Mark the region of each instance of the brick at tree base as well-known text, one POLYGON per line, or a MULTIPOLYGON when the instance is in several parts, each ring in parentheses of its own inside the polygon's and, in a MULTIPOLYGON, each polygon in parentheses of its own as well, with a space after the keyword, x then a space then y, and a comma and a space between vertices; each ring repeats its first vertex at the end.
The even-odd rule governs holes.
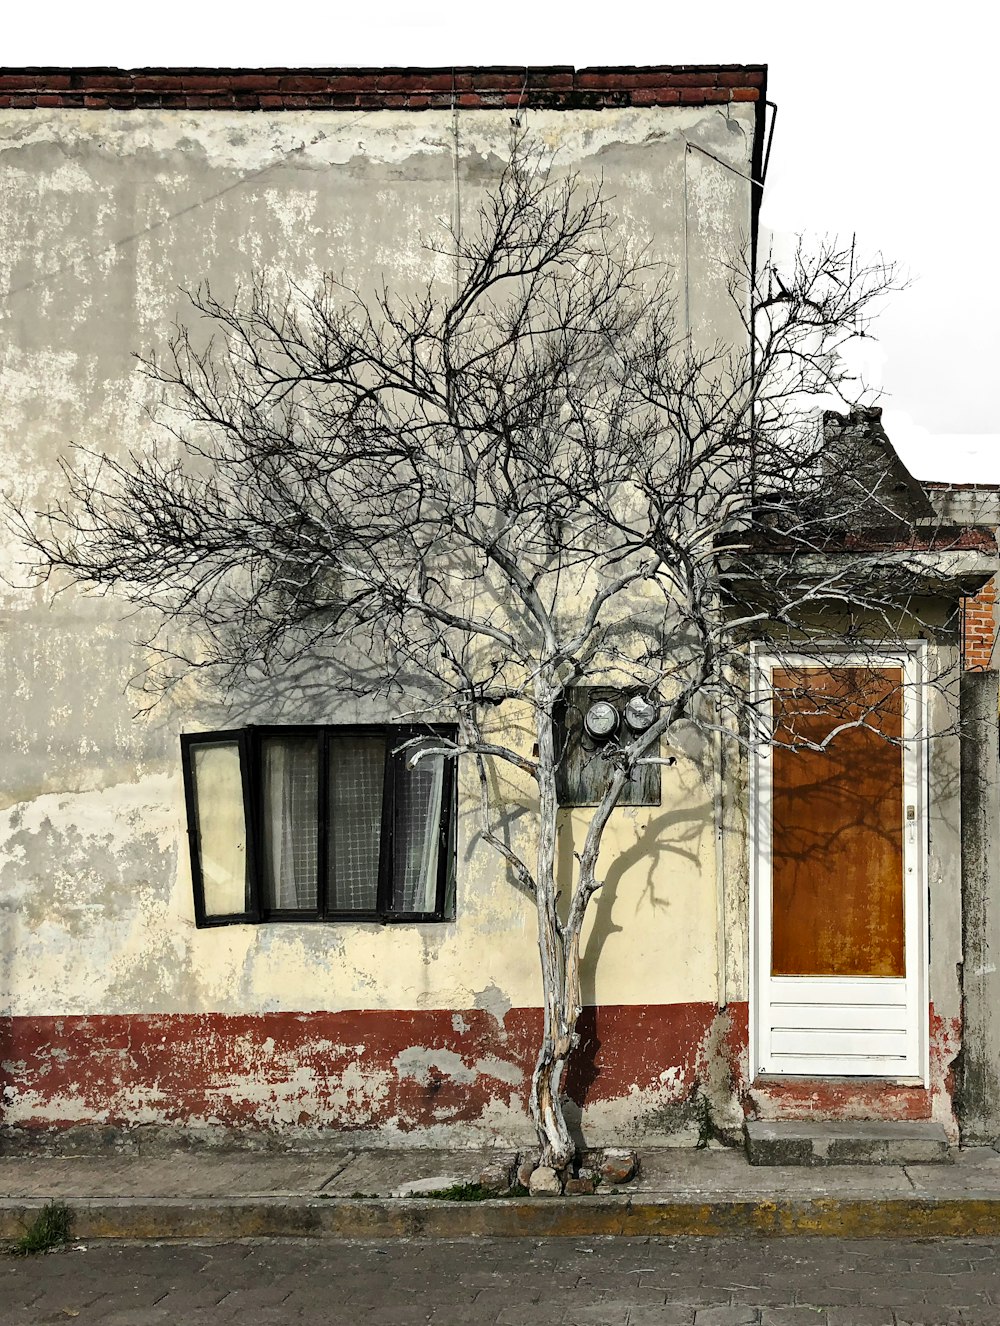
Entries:
POLYGON ((605 1183, 614 1184, 626 1183, 635 1177, 638 1171, 638 1158, 635 1152, 627 1149, 615 1149, 609 1148, 604 1151, 599 1171, 601 1178, 605 1183))
POLYGON ((596 1172, 591 1169, 582 1168, 577 1176, 567 1178, 564 1189, 566 1195, 592 1195, 596 1190, 598 1178, 596 1172))

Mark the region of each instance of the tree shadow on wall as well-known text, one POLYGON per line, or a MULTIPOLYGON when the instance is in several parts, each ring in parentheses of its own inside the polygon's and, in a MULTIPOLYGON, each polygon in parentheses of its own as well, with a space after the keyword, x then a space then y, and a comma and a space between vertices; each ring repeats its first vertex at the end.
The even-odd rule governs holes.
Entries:
MULTIPOLYGON (((615 857, 604 874, 604 883, 590 906, 591 923, 581 960, 581 1000, 583 1007, 577 1026, 580 1040, 568 1066, 564 1089, 567 1096, 566 1116, 577 1146, 586 1146, 581 1119, 583 1109, 601 1073, 602 1026, 609 1016, 598 1005, 596 989, 597 967, 606 944, 612 935, 626 933, 644 903, 662 913, 671 907, 669 892, 671 866, 679 860, 696 867, 703 855, 699 843, 711 825, 711 803, 706 799, 680 809, 654 813, 630 846, 615 857), (613 916, 616 906, 626 905, 619 893, 624 878, 632 871, 637 877, 641 868, 644 876, 640 887, 636 877, 628 894, 634 898, 633 915, 623 924, 616 923, 613 916)), ((562 898, 568 899, 575 864, 572 825, 569 811, 560 815, 557 869, 562 898)), ((612 1053, 625 1050, 620 1033, 608 1040, 612 1053)))

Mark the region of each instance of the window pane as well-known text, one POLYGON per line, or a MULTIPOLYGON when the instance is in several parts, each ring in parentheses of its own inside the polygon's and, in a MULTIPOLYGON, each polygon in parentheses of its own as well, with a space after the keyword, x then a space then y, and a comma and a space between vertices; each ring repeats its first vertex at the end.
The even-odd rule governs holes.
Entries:
POLYGON ((400 760, 396 789, 392 910, 399 912, 433 912, 436 908, 441 817, 443 806, 444 756, 427 756, 413 767, 406 767, 405 757, 400 760))
POLYGON ((292 737, 288 738, 266 738, 262 741, 263 809, 263 860, 264 906, 273 910, 315 909, 317 904, 318 860, 318 743, 315 737, 292 737))
POLYGON ((245 913, 248 905, 248 884, 245 818, 239 748, 236 742, 195 744, 190 747, 194 787, 197 842, 207 916, 219 916, 245 913))
POLYGON ((385 755, 385 740, 380 737, 352 736, 333 739, 330 744, 328 841, 329 845, 329 872, 328 905, 333 910, 353 910, 374 911, 376 907, 380 850, 385 755))

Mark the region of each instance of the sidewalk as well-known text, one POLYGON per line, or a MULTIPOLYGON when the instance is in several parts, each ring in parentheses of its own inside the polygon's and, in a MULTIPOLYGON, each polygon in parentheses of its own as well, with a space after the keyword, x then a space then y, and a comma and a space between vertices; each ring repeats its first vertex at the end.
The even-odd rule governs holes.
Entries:
POLYGON ((334 1150, 286 1155, 179 1151, 171 1154, 54 1157, 0 1156, 0 1238, 16 1238, 46 1200, 63 1200, 72 1210, 75 1239, 220 1239, 297 1236, 355 1238, 505 1236, 816 1235, 884 1237, 1000 1235, 1000 1153, 987 1147, 954 1152, 954 1163, 898 1166, 751 1167, 738 1150, 641 1150, 642 1171, 637 1181, 590 1196, 505 1198, 474 1203, 390 1195, 410 1182, 439 1177, 441 1187, 475 1180, 492 1153, 483 1151, 334 1150))

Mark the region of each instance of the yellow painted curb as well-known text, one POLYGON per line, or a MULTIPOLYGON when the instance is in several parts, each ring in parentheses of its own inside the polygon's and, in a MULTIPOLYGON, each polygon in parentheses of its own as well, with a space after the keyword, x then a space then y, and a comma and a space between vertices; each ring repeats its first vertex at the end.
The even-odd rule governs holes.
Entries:
MULTIPOLYGON (((589 1198, 459 1203, 417 1199, 182 1199, 66 1199, 73 1216, 74 1239, 172 1240, 277 1237, 388 1239, 394 1238, 660 1236, 736 1236, 937 1237, 1000 1236, 1000 1199, 845 1199, 634 1202, 627 1199, 589 1198)), ((18 1238, 44 1202, 40 1199, 0 1202, 0 1239, 18 1238)))

